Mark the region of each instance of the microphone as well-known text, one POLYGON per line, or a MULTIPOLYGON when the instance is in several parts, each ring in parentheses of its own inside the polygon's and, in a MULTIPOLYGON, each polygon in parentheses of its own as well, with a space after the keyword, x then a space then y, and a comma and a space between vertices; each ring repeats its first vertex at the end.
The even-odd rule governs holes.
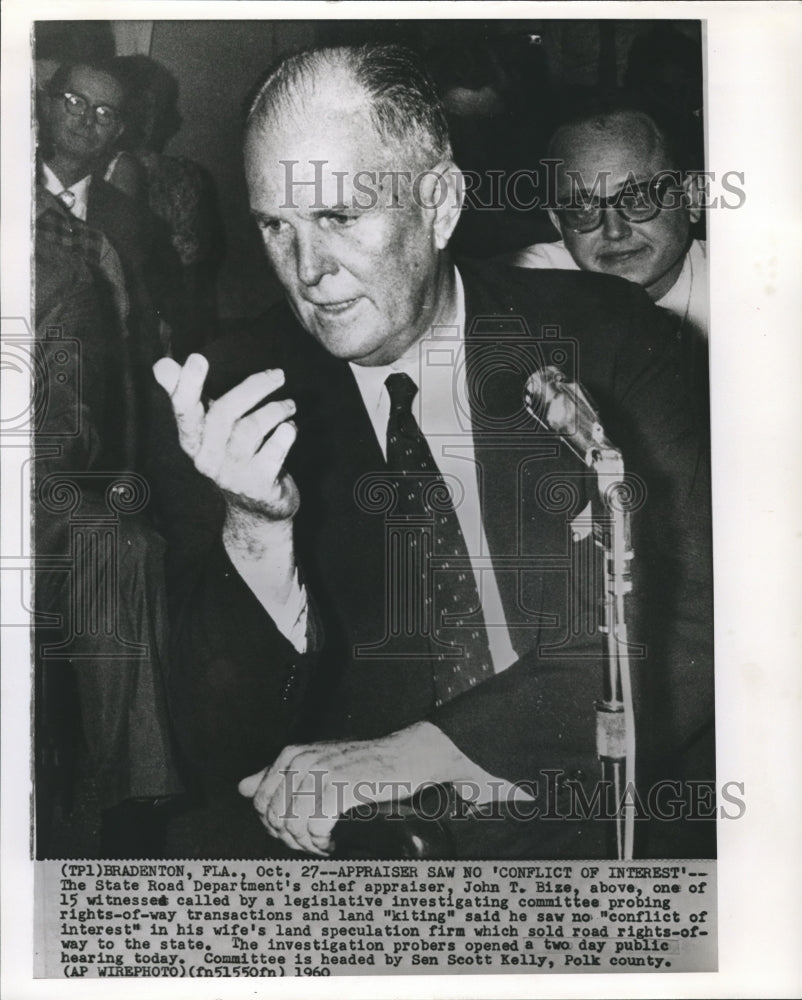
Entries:
POLYGON ((557 433, 583 463, 590 466, 602 451, 616 450, 605 434, 596 410, 582 386, 577 382, 569 383, 561 370, 555 366, 544 366, 531 374, 527 380, 524 391, 524 406, 533 418, 545 429, 557 433))
POLYGON ((560 436, 566 445, 584 464, 594 469, 606 517, 603 523, 593 516, 594 541, 603 549, 603 618, 600 630, 605 636, 603 698, 596 702, 596 742, 603 778, 615 791, 617 807, 614 829, 616 855, 620 859, 632 859, 634 843, 634 805, 624 800, 622 789, 635 788, 635 721, 627 633, 625 596, 632 588, 629 564, 633 557, 629 528, 630 491, 625 483, 623 457, 607 438, 595 408, 580 383, 569 383, 561 370, 555 366, 543 366, 530 375, 524 388, 524 406, 538 424, 560 436))

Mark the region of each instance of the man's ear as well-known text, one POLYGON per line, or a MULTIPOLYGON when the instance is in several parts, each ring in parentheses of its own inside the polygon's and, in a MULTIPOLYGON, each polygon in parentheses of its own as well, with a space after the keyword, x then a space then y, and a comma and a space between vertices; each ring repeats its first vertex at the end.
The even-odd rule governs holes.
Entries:
POLYGON ((459 219, 464 199, 464 177, 452 160, 443 160, 434 167, 420 174, 417 183, 413 183, 413 193, 416 193, 421 207, 434 213, 431 221, 433 238, 437 249, 442 250, 446 248, 459 219))
POLYGON ((704 192, 700 175, 694 172, 690 172, 685 177, 682 184, 687 203, 691 225, 697 223, 701 217, 704 192))

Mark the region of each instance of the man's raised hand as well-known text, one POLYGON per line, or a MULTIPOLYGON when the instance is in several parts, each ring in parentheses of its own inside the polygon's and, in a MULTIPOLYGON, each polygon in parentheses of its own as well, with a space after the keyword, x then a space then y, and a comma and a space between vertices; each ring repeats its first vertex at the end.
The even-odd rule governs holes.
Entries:
POLYGON ((297 435, 297 427, 291 419, 295 412, 295 402, 287 399, 262 402, 285 383, 282 370, 261 371, 250 376, 206 408, 202 401, 202 392, 208 369, 208 361, 200 354, 191 354, 183 367, 167 357, 160 360, 153 367, 155 378, 170 396, 182 448, 193 461, 197 470, 217 484, 224 491, 229 504, 253 517, 276 521, 290 520, 297 511, 299 500, 297 486, 284 468, 286 457, 297 435))

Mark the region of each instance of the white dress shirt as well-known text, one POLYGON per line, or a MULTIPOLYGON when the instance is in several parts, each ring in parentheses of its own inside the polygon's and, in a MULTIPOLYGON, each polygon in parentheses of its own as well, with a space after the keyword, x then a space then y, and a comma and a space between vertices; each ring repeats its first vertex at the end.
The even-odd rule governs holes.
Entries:
MULTIPOLYGON (((704 340, 708 340, 709 320, 708 268, 705 241, 693 240, 685 256, 682 269, 674 284, 655 304, 674 314, 680 321, 681 329, 693 332, 704 340)), ((563 241, 559 240, 553 243, 538 243, 499 258, 502 262, 518 267, 542 269, 575 270, 579 268, 563 241)))
POLYGON ((512 646, 482 521, 474 450, 467 399, 464 334, 465 322, 464 288, 456 268, 456 299, 449 319, 432 328, 426 336, 412 345, 402 357, 388 366, 370 367, 350 364, 380 446, 386 458, 386 434, 391 402, 384 382, 393 372, 404 372, 415 382, 419 390, 413 402, 413 412, 441 473, 452 488, 455 509, 471 561, 488 633, 489 646, 495 672, 503 671, 517 659, 512 646))

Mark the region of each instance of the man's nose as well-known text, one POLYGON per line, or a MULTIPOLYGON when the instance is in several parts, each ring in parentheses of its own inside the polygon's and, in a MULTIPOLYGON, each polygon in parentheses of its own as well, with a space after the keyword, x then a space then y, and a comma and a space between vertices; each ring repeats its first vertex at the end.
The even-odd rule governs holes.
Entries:
POLYGON ((317 284, 325 274, 334 274, 338 268, 336 260, 331 252, 324 234, 317 232, 302 232, 297 232, 295 250, 297 275, 303 284, 311 286, 317 284))
POLYGON ((84 128, 95 129, 97 124, 94 108, 87 105, 76 118, 84 128))
POLYGON ((608 207, 603 213, 603 230, 605 238, 612 240, 619 240, 624 239, 631 234, 631 227, 625 218, 614 208, 608 207))

